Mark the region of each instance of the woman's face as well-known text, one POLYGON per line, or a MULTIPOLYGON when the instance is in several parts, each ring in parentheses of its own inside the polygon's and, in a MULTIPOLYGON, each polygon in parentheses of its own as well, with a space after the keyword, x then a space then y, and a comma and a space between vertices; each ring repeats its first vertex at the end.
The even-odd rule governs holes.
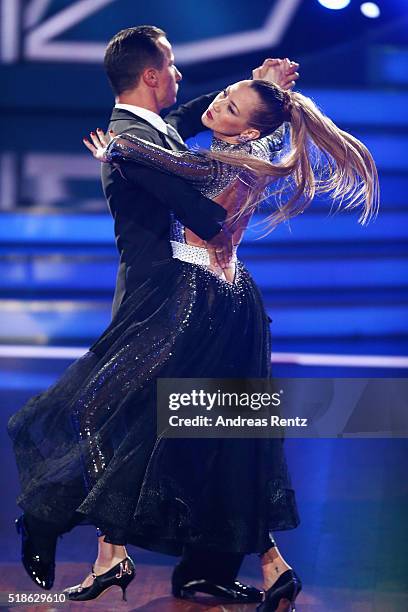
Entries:
POLYGON ((248 80, 243 80, 232 85, 220 92, 200 118, 205 126, 213 131, 214 135, 230 142, 237 142, 237 136, 242 135, 251 139, 259 137, 259 130, 250 126, 251 111, 261 103, 257 92, 250 85, 252 81, 248 80))

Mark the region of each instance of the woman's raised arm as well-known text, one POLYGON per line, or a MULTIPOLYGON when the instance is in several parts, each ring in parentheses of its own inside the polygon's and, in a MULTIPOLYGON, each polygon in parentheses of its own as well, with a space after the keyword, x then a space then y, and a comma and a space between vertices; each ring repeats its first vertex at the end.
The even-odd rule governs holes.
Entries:
POLYGON ((95 158, 102 162, 115 162, 130 161, 160 170, 166 173, 174 174, 188 181, 199 189, 210 184, 218 177, 222 170, 222 163, 216 160, 211 159, 201 153, 192 151, 173 151, 144 140, 130 133, 125 132, 114 137, 112 132, 105 136, 101 129, 91 133, 91 143, 87 138, 83 139, 85 146, 91 151, 95 158))

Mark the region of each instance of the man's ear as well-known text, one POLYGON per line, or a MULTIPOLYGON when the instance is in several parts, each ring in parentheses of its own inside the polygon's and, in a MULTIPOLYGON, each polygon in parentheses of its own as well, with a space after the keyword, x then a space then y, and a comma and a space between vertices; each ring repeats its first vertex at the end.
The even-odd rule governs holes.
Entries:
POLYGON ((150 87, 157 87, 159 82, 158 77, 157 70, 153 68, 147 68, 142 74, 142 79, 145 84, 150 87))
POLYGON ((240 137, 243 141, 248 141, 257 139, 260 137, 260 133, 259 129, 255 128, 248 128, 241 132, 240 137))

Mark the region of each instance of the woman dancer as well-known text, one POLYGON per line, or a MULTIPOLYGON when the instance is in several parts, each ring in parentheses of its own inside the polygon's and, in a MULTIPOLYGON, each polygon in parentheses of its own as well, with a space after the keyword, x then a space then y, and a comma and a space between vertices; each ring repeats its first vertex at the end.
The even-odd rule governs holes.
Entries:
MULTIPOLYGON (((215 134, 210 154, 170 152, 125 134, 114 139, 105 152, 103 136, 88 145, 98 159, 152 164, 167 172, 177 172, 227 208, 233 228, 234 253, 228 267, 220 270, 205 244, 174 220, 172 230, 173 258, 123 303, 111 324, 83 358, 74 363, 61 380, 45 393, 35 397, 11 419, 9 429, 14 441, 23 488, 19 502, 26 512, 57 525, 61 519, 98 525, 108 541, 119 546, 128 542, 176 554, 182 541, 217 549, 261 554, 266 594, 260 610, 275 610, 280 603, 291 606, 301 588, 300 579, 280 555, 269 532, 297 527, 299 520, 280 439, 258 440, 168 440, 155 437, 154 377, 268 377, 270 373, 270 349, 268 320, 257 288, 236 255, 237 246, 266 185, 279 178, 290 176, 296 189, 287 202, 268 217, 270 227, 304 210, 316 192, 329 192, 350 207, 362 206, 361 223, 377 211, 377 177, 374 162, 364 145, 335 126, 309 99, 262 81, 245 81, 235 84, 217 97, 203 116, 204 122, 215 134), (255 141, 274 131, 286 121, 291 124, 291 150, 278 165, 265 160, 265 147, 255 141), (309 146, 312 142, 330 157, 326 178, 315 179, 309 146)), ((69 591, 69 599, 91 599, 113 583, 125 588, 135 571, 124 548, 122 563, 102 576, 91 575, 89 587, 85 582, 69 591)))

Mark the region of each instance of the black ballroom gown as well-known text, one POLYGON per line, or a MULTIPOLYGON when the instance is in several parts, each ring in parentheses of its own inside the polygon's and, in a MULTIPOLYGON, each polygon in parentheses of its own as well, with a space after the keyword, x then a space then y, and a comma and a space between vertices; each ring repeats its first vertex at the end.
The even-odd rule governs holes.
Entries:
MULTIPOLYGON (((296 501, 285 459, 283 438, 253 439, 170 439, 156 436, 156 381, 157 377, 262 378, 271 377, 270 355, 271 345, 269 321, 258 289, 244 265, 238 259, 234 284, 222 280, 200 263, 195 263, 189 246, 183 243, 183 227, 174 218, 172 229, 172 246, 181 246, 181 255, 158 263, 150 277, 126 297, 109 326, 83 356, 75 361, 55 384, 29 400, 9 421, 8 428, 13 444, 21 485, 21 493, 17 501, 24 511, 45 522, 61 533, 78 524, 92 524, 104 532, 106 541, 116 544, 130 544, 172 555, 181 555, 185 543, 231 552, 252 553, 265 551, 270 532, 295 528, 299 523, 296 501)), ((110 146, 111 159, 125 156, 181 175, 210 197, 238 178, 237 169, 209 160, 199 153, 168 151, 131 137, 110 146)), ((239 150, 265 156, 265 148, 238 145, 239 150)), ((213 148, 225 146, 214 140, 213 148)))

